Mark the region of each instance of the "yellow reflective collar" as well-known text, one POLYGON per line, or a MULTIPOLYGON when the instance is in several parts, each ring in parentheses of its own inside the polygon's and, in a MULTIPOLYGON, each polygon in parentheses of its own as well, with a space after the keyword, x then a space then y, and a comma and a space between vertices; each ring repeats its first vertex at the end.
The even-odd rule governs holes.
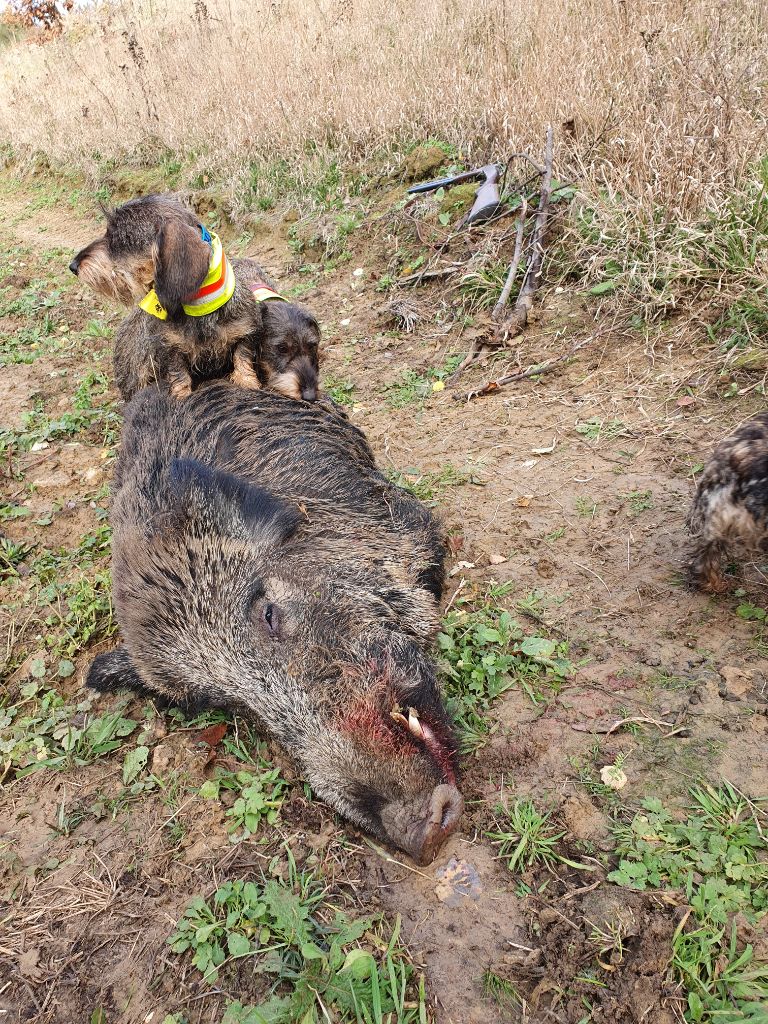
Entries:
MULTIPOLYGON (((182 305, 186 315, 198 317, 210 314, 225 305, 231 298, 235 289, 235 275, 230 263, 223 251, 219 237, 211 231, 211 240, 212 252, 207 275, 197 292, 182 305)), ((159 301, 154 288, 138 304, 144 311, 161 320, 167 319, 167 311, 159 301)))

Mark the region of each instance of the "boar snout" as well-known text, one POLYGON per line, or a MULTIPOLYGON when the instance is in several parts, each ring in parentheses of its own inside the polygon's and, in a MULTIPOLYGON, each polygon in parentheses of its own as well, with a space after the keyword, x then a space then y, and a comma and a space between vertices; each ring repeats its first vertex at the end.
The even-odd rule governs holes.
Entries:
POLYGON ((381 811, 381 820, 392 842, 400 848, 406 850, 419 865, 427 865, 434 859, 442 845, 457 826, 463 810, 463 798, 454 785, 441 784, 436 786, 426 801, 422 798, 406 803, 391 803, 381 811))

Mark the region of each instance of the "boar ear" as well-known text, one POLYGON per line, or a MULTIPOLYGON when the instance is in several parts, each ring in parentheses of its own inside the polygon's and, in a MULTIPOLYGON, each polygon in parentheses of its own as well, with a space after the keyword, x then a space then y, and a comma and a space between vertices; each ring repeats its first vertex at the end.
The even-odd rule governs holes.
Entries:
POLYGON ((211 249, 201 236, 199 229, 172 219, 160 228, 156 241, 157 251, 155 259, 154 278, 155 291, 160 302, 171 316, 178 313, 184 300, 192 296, 200 287, 208 272, 211 249))
POLYGON ((281 544, 295 532, 301 519, 298 509, 263 489, 231 474, 216 470, 192 459, 175 459, 172 464, 170 474, 171 488, 177 500, 177 508, 183 523, 201 533, 211 533, 251 540, 257 539, 265 545, 274 546, 281 544))
POLYGON ((98 655, 90 665, 86 679, 86 685, 95 690, 103 692, 109 692, 122 689, 129 689, 140 692, 145 691, 143 681, 134 667, 125 648, 120 647, 112 651, 98 655))

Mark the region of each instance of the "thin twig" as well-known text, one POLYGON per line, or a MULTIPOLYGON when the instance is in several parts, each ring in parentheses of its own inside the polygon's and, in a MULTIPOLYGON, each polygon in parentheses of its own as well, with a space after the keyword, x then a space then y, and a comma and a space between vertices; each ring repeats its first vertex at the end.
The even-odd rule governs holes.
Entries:
POLYGON ((405 285, 416 284, 428 279, 448 276, 455 273, 459 270, 460 265, 449 266, 449 267, 420 271, 397 279, 397 285, 405 285))
POLYGON ((503 309, 509 301, 509 297, 517 274, 521 256, 525 222, 527 213, 527 201, 523 197, 521 209, 516 228, 517 232, 513 257, 505 283, 499 298, 492 311, 492 319, 499 320, 503 309))
POLYGON ((484 385, 465 393, 452 395, 455 401, 469 401, 479 397, 484 397, 494 393, 502 387, 532 377, 536 377, 548 372, 563 363, 573 358, 576 353, 594 339, 590 337, 578 343, 568 352, 539 364, 535 364, 526 370, 504 376, 488 382, 484 385))
POLYGON ((572 564, 575 565, 589 573, 601 582, 601 583, 609 594, 611 593, 609 588, 601 576, 588 567, 573 560, 572 564))
POLYGON ((534 295, 538 287, 542 268, 545 236, 551 196, 553 153, 553 130, 551 124, 547 129, 544 172, 531 245, 531 254, 523 283, 512 314, 497 330, 497 339, 499 344, 508 344, 509 340, 521 332, 527 324, 529 311, 532 307, 534 295))

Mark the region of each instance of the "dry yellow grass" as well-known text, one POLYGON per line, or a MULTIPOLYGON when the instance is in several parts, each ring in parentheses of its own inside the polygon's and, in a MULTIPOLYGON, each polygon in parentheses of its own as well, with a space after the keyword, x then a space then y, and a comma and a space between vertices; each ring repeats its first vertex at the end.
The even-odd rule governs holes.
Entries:
POLYGON ((474 0, 290 0, 253 3, 244 0, 115 0, 71 16, 63 35, 45 45, 13 44, 0 51, 0 135, 21 158, 37 151, 97 178, 106 161, 152 161, 169 152, 183 161, 188 181, 201 173, 226 184, 235 211, 253 197, 253 180, 280 161, 290 161, 305 184, 331 159, 345 166, 376 153, 396 159, 410 144, 432 137, 453 145, 468 162, 487 162, 517 149, 540 150, 547 122, 556 126, 556 174, 578 181, 589 202, 591 225, 581 225, 578 260, 588 279, 601 280, 608 260, 618 260, 626 277, 639 259, 648 288, 675 260, 664 240, 674 228, 679 255, 681 225, 696 225, 708 211, 721 209, 756 159, 764 156, 768 122, 767 5, 760 0, 474 0))
POLYGON ((41 150, 57 159, 88 168, 95 160, 163 149, 199 159, 214 170, 236 171, 250 161, 286 157, 301 161, 310 148, 347 157, 434 136, 456 145, 469 157, 482 161, 519 147, 540 147, 545 124, 573 121, 575 136, 560 129, 560 165, 651 204, 661 201, 678 213, 699 207, 737 179, 765 144, 767 83, 765 51, 768 8, 758 0, 662 0, 471 0, 391 0, 275 0, 268 4, 229 0, 103 4, 70 19, 64 35, 47 45, 13 45, 0 54, 0 80, 5 101, 0 108, 0 135, 20 150, 41 150))

